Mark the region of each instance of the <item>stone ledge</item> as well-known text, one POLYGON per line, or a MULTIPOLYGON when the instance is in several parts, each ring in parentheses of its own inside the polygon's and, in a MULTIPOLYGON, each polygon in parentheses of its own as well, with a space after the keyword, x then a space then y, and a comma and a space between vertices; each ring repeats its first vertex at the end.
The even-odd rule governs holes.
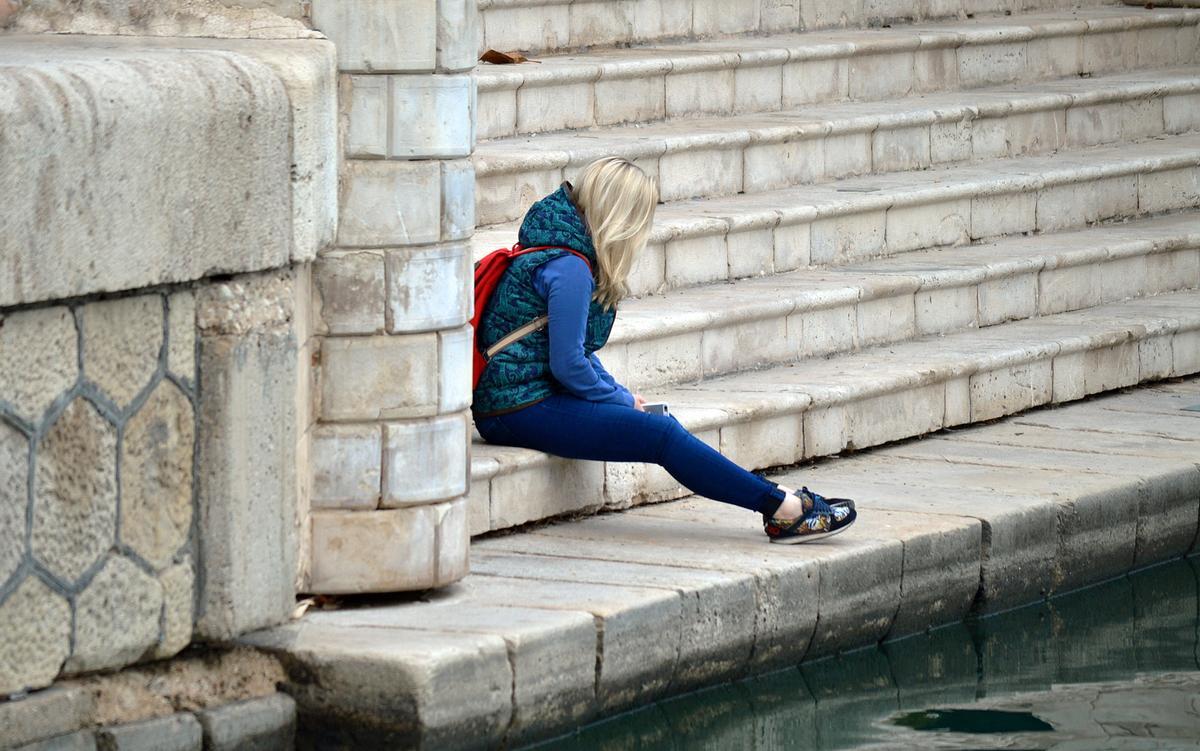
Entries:
POLYGON ((416 748, 457 748, 480 742, 519 743, 571 728, 584 720, 704 685, 860 647, 957 620, 973 610, 995 611, 1189 553, 1200 521, 1200 419, 1177 408, 1200 400, 1200 380, 1192 379, 1020 417, 804 468, 775 478, 791 486, 806 483, 825 493, 855 495, 863 515, 855 529, 823 544, 783 547, 766 544, 756 514, 694 498, 475 542, 473 575, 423 601, 311 614, 295 624, 251 635, 245 640, 282 657, 304 728, 330 737, 416 748), (580 649, 596 661, 596 672, 584 670, 580 649), (1153 536, 1123 533, 1151 525, 1153 536), (585 634, 588 616, 594 621, 594 639, 585 634))
POLYGON ((314 258, 319 247, 332 239, 336 218, 336 80, 332 45, 323 41, 253 41, 52 36, 5 36, 0 51, 0 109, 6 120, 0 151, 0 184, 8 198, 0 212, 0 307, 198 279, 207 275, 263 270, 314 258))

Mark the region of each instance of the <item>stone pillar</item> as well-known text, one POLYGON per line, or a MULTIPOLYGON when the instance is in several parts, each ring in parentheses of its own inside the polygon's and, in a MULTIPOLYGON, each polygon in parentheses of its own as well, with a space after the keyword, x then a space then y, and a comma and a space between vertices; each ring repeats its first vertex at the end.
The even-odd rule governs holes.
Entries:
POLYGON ((344 152, 340 192, 340 217, 336 246, 320 255, 313 269, 314 323, 320 344, 316 397, 318 421, 311 441, 311 556, 305 589, 316 594, 412 590, 444 585, 466 575, 469 538, 466 502, 468 478, 472 261, 468 241, 474 229, 474 171, 469 158, 474 146, 475 88, 470 72, 476 60, 477 16, 475 0, 313 0, 312 25, 335 42, 338 51, 341 136, 344 152))

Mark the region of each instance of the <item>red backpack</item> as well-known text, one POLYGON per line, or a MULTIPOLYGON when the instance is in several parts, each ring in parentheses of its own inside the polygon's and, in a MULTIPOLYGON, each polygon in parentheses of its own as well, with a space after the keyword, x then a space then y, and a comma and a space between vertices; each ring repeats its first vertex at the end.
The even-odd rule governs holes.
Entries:
POLYGON ((474 264, 474 314, 470 322, 474 332, 473 351, 473 374, 472 389, 476 388, 489 360, 506 347, 530 334, 548 325, 548 316, 542 316, 509 333, 485 352, 480 349, 479 336, 480 324, 490 298, 514 259, 523 254, 553 249, 569 252, 583 260, 591 271, 592 264, 585 255, 570 248, 555 246, 543 246, 524 248, 517 244, 510 248, 501 248, 490 253, 474 264))

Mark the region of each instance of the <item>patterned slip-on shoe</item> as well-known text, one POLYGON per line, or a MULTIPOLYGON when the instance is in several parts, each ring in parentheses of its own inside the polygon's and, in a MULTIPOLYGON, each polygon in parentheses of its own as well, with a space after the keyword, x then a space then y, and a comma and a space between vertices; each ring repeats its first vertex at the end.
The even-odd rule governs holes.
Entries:
POLYGON ((793 544, 826 538, 845 530, 856 521, 857 514, 854 502, 849 499, 826 499, 804 487, 797 494, 803 502, 805 513, 793 520, 778 520, 764 516, 764 529, 771 543, 793 544))

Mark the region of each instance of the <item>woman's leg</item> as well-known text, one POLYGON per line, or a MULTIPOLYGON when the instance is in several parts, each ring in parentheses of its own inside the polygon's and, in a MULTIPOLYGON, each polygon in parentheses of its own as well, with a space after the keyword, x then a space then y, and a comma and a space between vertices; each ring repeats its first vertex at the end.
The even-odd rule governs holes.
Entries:
POLYGON ((776 485, 741 468, 689 433, 674 417, 648 414, 624 406, 584 401, 568 395, 557 395, 513 413, 477 421, 477 426, 485 439, 493 443, 525 447, 568 458, 607 461, 656 463, 662 466, 679 482, 696 494, 771 515, 777 511, 785 496, 776 485))

